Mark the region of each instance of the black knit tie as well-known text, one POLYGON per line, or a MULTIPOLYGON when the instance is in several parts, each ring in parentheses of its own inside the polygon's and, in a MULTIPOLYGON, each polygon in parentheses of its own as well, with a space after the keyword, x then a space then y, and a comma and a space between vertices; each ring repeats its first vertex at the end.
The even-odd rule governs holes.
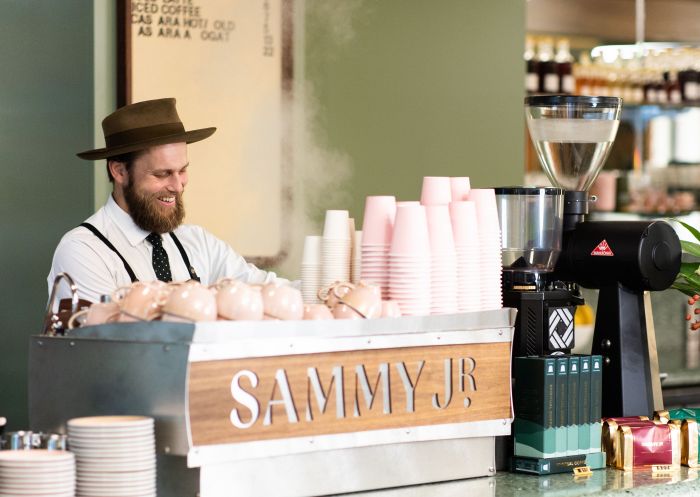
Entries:
POLYGON ((168 282, 172 281, 172 277, 170 269, 168 256, 162 245, 162 239, 160 234, 152 233, 145 238, 153 245, 152 264, 157 278, 161 281, 168 282))

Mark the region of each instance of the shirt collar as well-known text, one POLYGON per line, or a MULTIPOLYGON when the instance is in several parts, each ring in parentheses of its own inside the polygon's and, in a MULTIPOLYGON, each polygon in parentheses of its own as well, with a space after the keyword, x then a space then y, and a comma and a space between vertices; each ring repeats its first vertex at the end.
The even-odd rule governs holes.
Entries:
POLYGON ((132 246, 134 247, 142 243, 149 234, 149 232, 142 229, 136 225, 130 215, 118 205, 111 194, 110 194, 105 207, 107 214, 122 232, 132 246))

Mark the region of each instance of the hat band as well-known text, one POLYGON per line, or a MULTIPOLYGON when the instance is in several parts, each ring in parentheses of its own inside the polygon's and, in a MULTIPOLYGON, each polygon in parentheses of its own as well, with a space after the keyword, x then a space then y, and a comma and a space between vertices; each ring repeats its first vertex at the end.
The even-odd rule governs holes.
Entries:
POLYGON ((111 148, 160 138, 166 136, 177 134, 186 132, 181 121, 176 123, 168 123, 149 126, 127 130, 112 134, 105 137, 106 147, 111 148))

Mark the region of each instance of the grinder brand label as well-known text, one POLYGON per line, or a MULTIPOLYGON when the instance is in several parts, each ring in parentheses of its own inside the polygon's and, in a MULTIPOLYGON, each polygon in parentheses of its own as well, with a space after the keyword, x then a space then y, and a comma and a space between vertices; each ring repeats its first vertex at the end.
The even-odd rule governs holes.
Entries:
POLYGON ((614 256, 613 252, 605 239, 601 241, 591 253, 592 256, 614 256))

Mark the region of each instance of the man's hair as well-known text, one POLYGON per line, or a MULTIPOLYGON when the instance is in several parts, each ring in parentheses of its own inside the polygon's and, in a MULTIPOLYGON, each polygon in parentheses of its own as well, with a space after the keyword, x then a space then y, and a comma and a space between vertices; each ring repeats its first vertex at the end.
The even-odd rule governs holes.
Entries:
POLYGON ((109 168, 109 162, 112 161, 119 162, 124 164, 127 171, 130 171, 132 166, 134 162, 138 157, 142 151, 134 151, 126 153, 109 157, 106 160, 107 173, 109 178, 109 181, 113 183, 114 182, 114 178, 109 168))

